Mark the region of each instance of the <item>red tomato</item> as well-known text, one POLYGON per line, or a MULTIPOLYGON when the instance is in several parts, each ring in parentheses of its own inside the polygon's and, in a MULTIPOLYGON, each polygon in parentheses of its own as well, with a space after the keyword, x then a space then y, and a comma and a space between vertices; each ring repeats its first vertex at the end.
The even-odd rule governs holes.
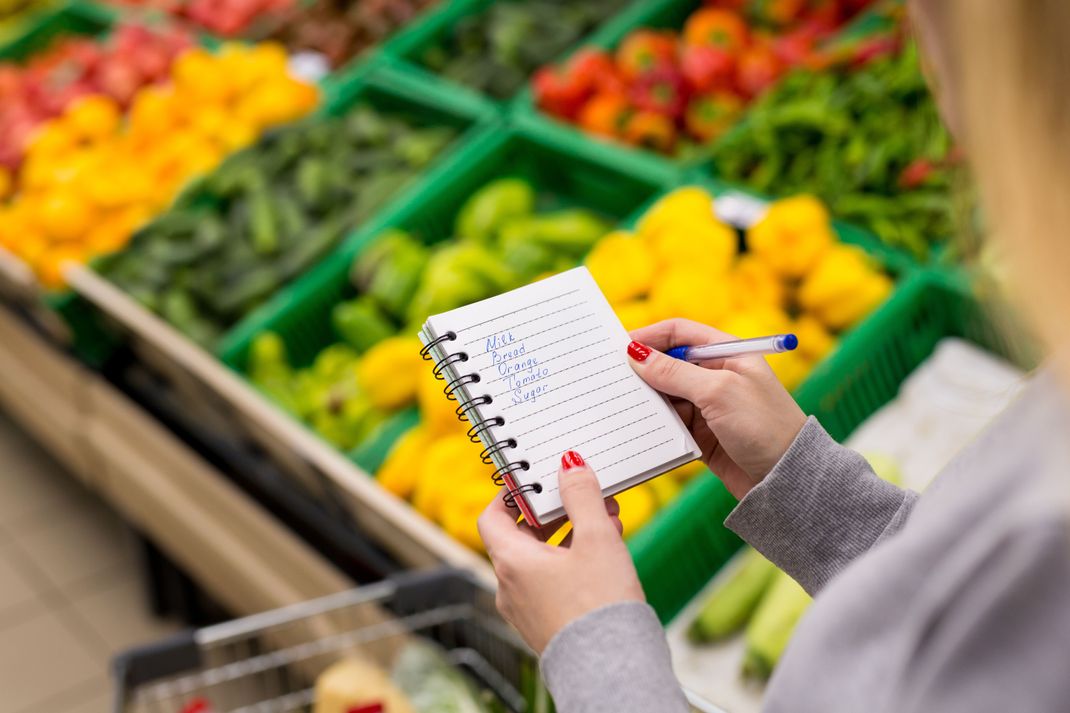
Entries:
POLYGON ((682 75, 672 67, 664 66, 642 75, 631 87, 630 98, 637 108, 643 111, 659 114, 675 120, 682 116, 688 100, 688 89, 682 75))
POLYGON ((688 46, 682 51, 681 64, 681 72, 690 89, 696 93, 703 93, 718 89, 730 89, 734 84, 736 65, 734 57, 722 49, 711 46, 688 46))
POLYGON ((578 51, 568 62, 566 72, 573 81, 583 86, 586 92, 592 93, 609 79, 615 76, 616 71, 612 57, 606 51, 593 48, 585 48, 578 51))
POLYGON ((567 73, 555 67, 543 67, 536 72, 532 80, 533 91, 537 105, 546 112, 559 117, 569 119, 573 118, 579 110, 587 94, 586 88, 567 73))
POLYGON ((683 28, 683 40, 686 45, 697 46, 712 46, 736 55, 743 50, 747 44, 749 31, 746 23, 740 15, 730 10, 715 8, 703 8, 690 15, 683 28))
POLYGON ((813 53, 816 41, 816 37, 809 28, 801 28, 773 38, 772 48, 778 60, 786 67, 793 67, 806 65, 813 53))
POLYGON ((782 72, 782 67, 774 52, 765 43, 752 46, 740 57, 737 74, 737 84, 741 92, 748 97, 756 97, 777 81, 782 72))
POLYGON ((646 73, 661 67, 674 65, 677 51, 675 34, 671 32, 642 29, 631 33, 623 40, 616 53, 616 65, 625 80, 632 81, 646 73))
POLYGON ((631 115, 625 126, 623 138, 628 142, 635 145, 667 153, 672 151, 676 140, 676 129, 673 123, 669 118, 654 112, 639 111, 631 115))

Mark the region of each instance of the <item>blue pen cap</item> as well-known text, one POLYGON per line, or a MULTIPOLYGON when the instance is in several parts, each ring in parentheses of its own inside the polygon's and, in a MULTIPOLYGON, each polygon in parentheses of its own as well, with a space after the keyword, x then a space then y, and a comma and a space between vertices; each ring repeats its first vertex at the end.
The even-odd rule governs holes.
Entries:
POLYGON ((686 360, 687 352, 689 348, 688 346, 679 346, 671 348, 665 352, 667 356, 677 359, 686 360))
POLYGON ((785 351, 791 351, 796 349, 798 345, 798 339, 796 335, 791 333, 782 336, 781 345, 785 351))

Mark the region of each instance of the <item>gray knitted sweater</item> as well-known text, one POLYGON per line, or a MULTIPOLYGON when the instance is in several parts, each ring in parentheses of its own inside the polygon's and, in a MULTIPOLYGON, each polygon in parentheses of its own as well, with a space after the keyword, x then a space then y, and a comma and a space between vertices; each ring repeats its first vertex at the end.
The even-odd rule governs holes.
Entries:
MULTIPOLYGON (((812 417, 774 470, 738 504, 725 523, 816 596, 770 682, 764 710, 798 713, 987 713, 1070 711, 1070 428, 1070 413, 1053 378, 1039 377, 984 435, 962 453, 921 497, 879 480, 859 454, 837 445, 812 417)), ((567 625, 547 646, 540 665, 560 713, 646 713, 688 710, 674 675, 664 635, 652 610, 646 604, 626 603, 603 608, 567 625)))

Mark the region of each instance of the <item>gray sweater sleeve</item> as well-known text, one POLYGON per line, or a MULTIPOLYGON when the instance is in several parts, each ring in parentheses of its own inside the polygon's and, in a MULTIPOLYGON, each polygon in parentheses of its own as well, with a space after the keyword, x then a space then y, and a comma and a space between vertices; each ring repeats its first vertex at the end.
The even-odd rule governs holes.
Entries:
POLYGON ((725 521, 726 525, 801 584, 808 593, 814 594, 849 563, 904 525, 918 497, 917 493, 901 489, 877 477, 861 455, 836 443, 814 418, 810 417, 786 453, 769 474, 743 498, 725 521))
POLYGON ((540 663, 545 680, 559 713, 687 713, 689 707, 672 669, 670 652, 661 625, 651 606, 640 602, 626 602, 606 606, 573 621, 556 634, 544 650, 540 663))

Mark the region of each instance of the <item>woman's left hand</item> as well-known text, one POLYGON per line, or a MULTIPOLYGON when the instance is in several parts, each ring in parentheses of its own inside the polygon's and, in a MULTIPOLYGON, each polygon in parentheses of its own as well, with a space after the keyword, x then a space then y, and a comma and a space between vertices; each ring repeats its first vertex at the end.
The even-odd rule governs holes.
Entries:
POLYGON ((629 553, 623 539, 618 507, 614 499, 603 500, 599 483, 594 473, 573 450, 563 456, 559 476, 559 489, 565 510, 572 525, 572 532, 559 547, 545 543, 546 534, 516 520, 518 515, 497 496, 479 518, 478 528, 498 577, 497 606, 504 617, 515 626, 530 647, 540 655, 555 634, 572 621, 606 605, 626 601, 644 601, 645 597, 629 553))

